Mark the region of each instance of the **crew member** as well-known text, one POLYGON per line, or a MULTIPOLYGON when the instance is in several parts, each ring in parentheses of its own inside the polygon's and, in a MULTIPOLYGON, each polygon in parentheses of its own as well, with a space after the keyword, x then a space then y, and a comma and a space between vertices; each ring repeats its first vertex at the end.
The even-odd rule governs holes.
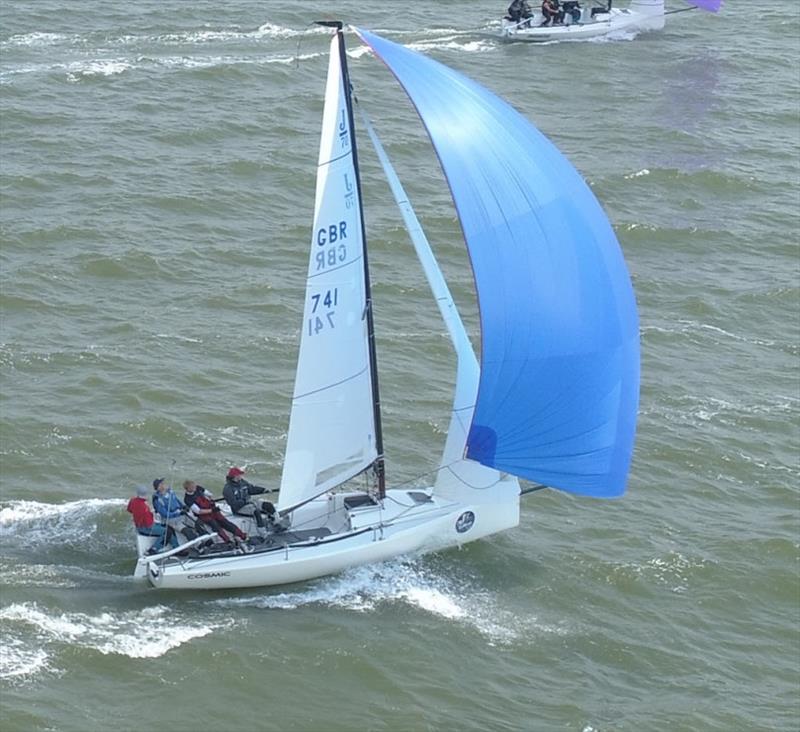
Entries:
POLYGON ((252 500, 251 496, 273 491, 250 483, 243 478, 245 471, 238 467, 231 467, 227 473, 225 485, 223 491, 223 496, 235 515, 248 516, 255 519, 259 533, 262 537, 266 536, 266 524, 265 517, 271 523, 275 523, 276 517, 275 505, 268 501, 263 501, 258 505, 252 500))
POLYGON ((173 549, 178 546, 178 541, 174 531, 170 528, 154 521, 154 516, 146 500, 149 490, 144 486, 139 486, 136 490, 137 495, 131 498, 127 505, 127 511, 132 514, 132 518, 138 534, 145 536, 158 537, 156 541, 147 553, 154 554, 162 551, 168 538, 173 549))

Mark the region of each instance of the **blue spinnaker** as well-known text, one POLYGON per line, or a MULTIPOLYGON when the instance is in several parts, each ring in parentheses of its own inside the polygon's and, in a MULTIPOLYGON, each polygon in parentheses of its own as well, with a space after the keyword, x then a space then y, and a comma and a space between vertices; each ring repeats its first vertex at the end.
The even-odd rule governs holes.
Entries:
POLYGON ((451 189, 472 264, 478 296, 482 336, 480 381, 476 406, 466 448, 467 457, 499 470, 570 492, 599 497, 615 497, 624 493, 634 442, 639 390, 639 342, 637 309, 631 282, 617 239, 599 203, 573 166, 536 128, 504 101, 463 75, 427 57, 358 28, 357 33, 389 67, 413 102, 430 136, 451 189))

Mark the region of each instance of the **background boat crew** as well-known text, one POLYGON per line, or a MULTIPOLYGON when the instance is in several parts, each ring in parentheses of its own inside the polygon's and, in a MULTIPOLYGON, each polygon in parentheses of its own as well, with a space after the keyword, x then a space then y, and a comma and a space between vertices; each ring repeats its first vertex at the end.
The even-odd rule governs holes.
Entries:
POLYGON ((513 0, 507 11, 509 18, 521 27, 529 27, 530 23, 529 22, 525 23, 520 21, 529 21, 533 14, 529 5, 528 0, 513 0))
POLYGON ((186 481, 194 487, 190 511, 200 521, 204 523, 212 530, 217 532, 221 539, 227 543, 231 543, 231 539, 227 533, 229 530, 237 538, 243 542, 247 540, 247 535, 237 526, 226 518, 221 512, 213 499, 207 492, 190 481, 186 481))
POLYGON ((579 0, 562 0, 561 5, 562 22, 569 15, 572 23, 579 23, 581 19, 581 8, 579 0))
POLYGON ((148 553, 159 553, 164 547, 168 539, 173 548, 178 547, 178 541, 174 531, 167 526, 155 522, 153 514, 146 500, 149 490, 144 486, 139 486, 136 490, 137 495, 131 498, 127 505, 127 511, 132 514, 132 519, 137 531, 140 535, 158 537, 148 553))
POLYGON ((223 492, 223 496, 234 514, 254 518, 257 524, 259 535, 266 536, 266 529, 265 514, 269 521, 274 522, 277 514, 274 505, 268 501, 262 501, 259 506, 252 500, 251 496, 273 491, 250 483, 242 477, 245 471, 238 467, 231 467, 227 474, 223 492))
POLYGON ((164 524, 174 531, 182 531, 183 527, 183 518, 184 506, 180 500, 166 483, 165 478, 158 478, 153 481, 153 485, 155 492, 152 499, 154 508, 161 518, 164 524))
POLYGON ((559 8, 558 0, 543 0, 541 7, 541 12, 545 19, 541 25, 544 26, 557 24, 561 19, 561 12, 559 8))

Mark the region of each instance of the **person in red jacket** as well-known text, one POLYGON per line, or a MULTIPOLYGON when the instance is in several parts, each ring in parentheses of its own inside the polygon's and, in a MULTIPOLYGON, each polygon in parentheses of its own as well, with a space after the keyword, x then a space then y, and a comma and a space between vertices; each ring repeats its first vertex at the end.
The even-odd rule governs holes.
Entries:
POLYGON ((173 548, 178 547, 178 539, 172 530, 160 523, 155 523, 153 514, 146 499, 149 491, 145 486, 138 486, 136 495, 130 499, 127 506, 127 511, 132 514, 133 521, 139 535, 159 537, 148 553, 154 554, 162 551, 168 539, 173 548))

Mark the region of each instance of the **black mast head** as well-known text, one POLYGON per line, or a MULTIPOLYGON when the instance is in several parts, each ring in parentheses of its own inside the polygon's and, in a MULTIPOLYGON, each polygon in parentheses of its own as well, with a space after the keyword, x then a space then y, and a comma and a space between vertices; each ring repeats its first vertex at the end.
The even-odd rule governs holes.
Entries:
POLYGON ((314 22, 321 26, 334 28, 339 31, 341 31, 343 27, 342 21, 334 20, 319 20, 314 22))

